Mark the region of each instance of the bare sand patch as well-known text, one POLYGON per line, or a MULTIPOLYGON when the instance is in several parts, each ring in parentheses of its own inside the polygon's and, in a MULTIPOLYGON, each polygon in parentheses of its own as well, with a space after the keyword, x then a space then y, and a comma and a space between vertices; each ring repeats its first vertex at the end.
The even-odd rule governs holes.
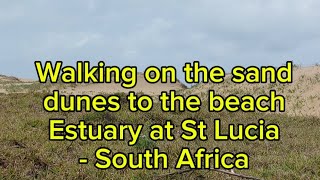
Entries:
POLYGON ((315 116, 320 117, 320 66, 312 66, 314 67, 294 68, 293 71, 293 83, 286 84, 274 83, 254 84, 246 83, 236 84, 231 82, 231 75, 226 76, 224 83, 215 84, 211 83, 203 84, 200 83, 192 88, 185 91, 186 94, 197 94, 203 97, 206 95, 209 90, 215 90, 219 94, 223 96, 231 95, 237 95, 239 96, 248 94, 256 96, 268 94, 270 90, 276 90, 277 94, 280 94, 286 97, 286 112, 292 115, 303 116, 315 116))

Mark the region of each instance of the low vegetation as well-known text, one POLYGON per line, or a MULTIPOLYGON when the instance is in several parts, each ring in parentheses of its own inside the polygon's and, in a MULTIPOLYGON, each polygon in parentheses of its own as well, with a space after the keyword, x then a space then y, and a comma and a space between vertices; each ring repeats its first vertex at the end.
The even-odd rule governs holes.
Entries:
POLYGON ((64 112, 48 113, 42 107, 42 99, 47 93, 31 91, 26 93, 0 94, 0 132, 0 179, 132 179, 224 179, 231 178, 231 176, 210 170, 199 170, 186 173, 159 177, 160 175, 175 171, 172 163, 169 169, 151 170, 132 170, 128 168, 121 170, 112 169, 104 170, 99 170, 94 167, 94 153, 100 146, 106 146, 114 152, 135 153, 141 152, 148 148, 159 147, 160 150, 168 152, 170 162, 175 162, 180 152, 182 147, 189 147, 193 151, 200 147, 204 147, 210 150, 220 146, 221 151, 240 152, 247 152, 250 156, 250 170, 235 170, 235 172, 265 179, 320 179, 320 145, 319 141, 320 133, 320 119, 316 117, 297 116, 293 117, 281 114, 243 113, 239 112, 235 113, 226 112, 214 113, 208 113, 204 105, 198 113, 184 112, 163 113, 160 109, 158 104, 150 111, 146 113, 138 112, 132 113, 126 107, 126 101, 122 101, 122 110, 115 113, 105 112, 101 113, 95 112, 86 112, 68 113, 64 112), (68 123, 76 123, 81 119, 94 123, 101 123, 106 124, 110 123, 117 124, 122 123, 145 124, 143 135, 135 146, 128 146, 126 141, 115 141, 111 142, 99 141, 92 142, 79 140, 72 142, 67 141, 55 142, 48 140, 48 123, 50 118, 65 118, 68 123), (213 120, 220 117, 225 131, 228 123, 256 123, 259 118, 264 118, 267 123, 278 123, 281 129, 281 140, 273 142, 265 141, 214 141, 212 137, 213 121, 213 120), (163 141, 155 142, 149 139, 147 134, 148 126, 155 123, 162 124, 167 120, 171 120, 176 126, 174 133, 177 138, 181 133, 180 122, 188 118, 203 120, 208 124, 208 131, 209 141, 196 140, 191 142, 185 141, 179 138, 174 141, 163 141), (89 157, 89 165, 78 165, 78 157, 89 157))

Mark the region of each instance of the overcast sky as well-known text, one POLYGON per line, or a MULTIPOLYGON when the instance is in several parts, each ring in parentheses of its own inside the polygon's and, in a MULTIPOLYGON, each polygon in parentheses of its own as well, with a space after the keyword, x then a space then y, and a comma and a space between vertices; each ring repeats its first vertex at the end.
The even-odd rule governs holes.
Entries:
POLYGON ((203 65, 212 66, 218 65, 223 67, 228 71, 234 65, 271 65, 278 66, 283 64, 288 60, 292 60, 298 64, 311 65, 320 62, 320 0, 211 0, 177 1, 167 0, 155 1, 145 0, 123 1, 91 0, 57 0, 53 1, 45 0, 32 0, 24 1, 0 0, 0 74, 13 75, 21 77, 37 78, 33 62, 36 60, 47 61, 63 60, 67 65, 75 65, 76 60, 90 60, 94 64, 102 59, 111 65, 137 65, 140 71, 150 65, 173 65, 179 68, 187 61, 199 60, 203 65))

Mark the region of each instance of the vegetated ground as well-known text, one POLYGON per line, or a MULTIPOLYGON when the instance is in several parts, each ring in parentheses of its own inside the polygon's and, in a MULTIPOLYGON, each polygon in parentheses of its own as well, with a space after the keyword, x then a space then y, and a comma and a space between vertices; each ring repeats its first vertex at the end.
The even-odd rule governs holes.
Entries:
MULTIPOLYGON (((240 112, 232 113, 228 112, 208 113, 205 100, 200 111, 196 113, 184 112, 165 113, 161 111, 158 103, 150 112, 129 112, 124 100, 120 112, 111 113, 85 112, 69 113, 63 112, 49 113, 44 110, 42 105, 43 97, 51 92, 51 85, 33 84, 24 87, 24 93, 4 93, 0 94, 0 173, 0 179, 158 179, 238 179, 235 177, 210 170, 196 170, 191 172, 166 176, 160 176, 175 171, 174 166, 182 147, 189 147, 193 153, 200 147, 205 147, 210 153, 216 147, 220 148, 222 152, 247 152, 250 156, 250 168, 246 170, 235 170, 235 173, 248 175, 263 179, 320 179, 320 173, 320 120, 319 116, 300 113, 281 114, 277 113, 246 113, 240 112), (65 118, 67 122, 77 124, 79 120, 83 119, 90 123, 115 124, 144 124, 143 135, 135 146, 128 146, 127 141, 82 141, 78 140, 73 142, 67 141, 49 141, 48 124, 50 118, 65 118), (112 169, 104 170, 98 170, 93 165, 95 161, 94 154, 99 147, 109 147, 113 152, 134 153, 142 152, 146 149, 157 147, 162 151, 168 152, 169 169, 149 170, 145 169, 139 170, 132 170, 128 168, 121 170, 112 169), (221 118, 223 131, 227 133, 227 125, 231 123, 238 124, 257 123, 260 118, 265 118, 266 124, 277 123, 281 130, 281 141, 214 141, 213 136, 213 119, 221 118), (182 132, 180 128, 181 121, 188 118, 205 121, 208 126, 208 141, 195 140, 190 142, 182 140, 179 136, 182 132), (175 141, 153 141, 148 138, 149 125, 157 123, 162 125, 167 120, 171 120, 176 126, 173 134, 177 137, 175 141), (89 165, 78 165, 78 157, 88 157, 89 165)), ((198 91, 202 84, 191 90, 181 91, 181 93, 189 94, 198 91)), ((292 97, 294 92, 300 92, 300 88, 291 90, 283 90, 292 97)), ((11 87, 5 84, 9 87, 7 91, 19 92, 19 85, 11 87)), ((317 86, 320 82, 315 74, 312 78, 313 86, 317 86)), ((305 98, 310 102, 317 102, 318 95, 316 89, 314 98, 305 98)), ((225 88, 232 88, 234 85, 226 86, 221 94, 232 92, 234 90, 225 90, 225 88)), ((313 111, 319 111, 319 106, 315 106, 311 103, 306 104, 313 107, 313 111)), ((205 91, 218 88, 214 87, 208 87, 205 91)), ((310 82, 306 80, 298 83, 310 82)))

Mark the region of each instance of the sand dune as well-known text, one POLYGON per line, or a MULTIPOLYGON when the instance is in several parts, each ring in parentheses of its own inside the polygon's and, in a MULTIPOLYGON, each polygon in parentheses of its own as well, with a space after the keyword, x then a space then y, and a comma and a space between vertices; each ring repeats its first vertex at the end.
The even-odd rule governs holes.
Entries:
POLYGON ((293 83, 287 84, 274 83, 256 84, 243 83, 239 84, 232 83, 230 79, 231 75, 225 77, 225 82, 218 84, 214 84, 210 83, 206 84, 201 84, 197 85, 190 89, 185 91, 186 94, 199 94, 203 97, 207 95, 208 90, 215 90, 217 94, 224 96, 233 94, 239 96, 249 94, 256 96, 258 95, 269 94, 269 90, 276 90, 277 94, 280 94, 286 97, 286 112, 290 114, 295 115, 308 116, 308 115, 320 117, 320 66, 315 66, 311 67, 299 67, 293 69, 293 83))
MULTIPOLYGON (((157 83, 151 84, 146 81, 142 73, 138 73, 137 76, 137 83, 135 87, 133 88, 127 89, 122 87, 120 83, 85 83, 79 84, 67 85, 66 88, 58 88, 62 93, 69 94, 82 94, 95 95, 103 93, 105 94, 122 92, 126 93, 130 91, 141 92, 145 94, 151 95, 155 95, 159 94, 163 91, 176 90, 182 90, 187 88, 184 84, 179 82, 175 83, 157 83)), ((53 90, 58 87, 57 86, 52 88, 52 90, 53 90)))
POLYGON ((22 78, 18 78, 13 76, 9 76, 3 75, 0 74, 0 83, 26 83, 35 82, 35 80, 22 78))
MULTIPOLYGON (((137 73, 137 85, 133 88, 127 89, 122 87, 120 83, 93 83, 71 84, 64 84, 60 83, 54 84, 46 84, 50 91, 59 90, 63 94, 83 94, 90 95, 105 94, 123 92, 125 93, 130 91, 141 92, 145 94, 152 95, 159 95, 162 91, 177 90, 183 90, 187 88, 184 84, 179 82, 175 83, 157 83, 151 84, 147 82, 144 78, 142 73, 137 73)), ((39 83, 35 81, 13 77, 1 75, 0 78, 0 93, 17 93, 26 92, 26 85, 39 84, 39 83)))
POLYGON ((0 82, 20 82, 19 78, 14 77, 12 76, 0 75, 0 82))
POLYGON ((27 91, 26 87, 32 85, 36 81, 29 79, 18 78, 13 76, 0 75, 0 93, 4 94, 11 93, 16 93, 27 92, 27 91))
MULTIPOLYGON (((227 75, 223 83, 215 84, 210 83, 204 84, 199 84, 189 89, 182 83, 160 83, 150 84, 145 81, 142 73, 139 73, 137 79, 137 85, 131 89, 122 88, 120 83, 109 83, 95 84, 91 83, 85 84, 54 84, 49 86, 49 90, 59 90, 63 94, 86 94, 90 95, 105 94, 121 92, 125 93, 131 91, 140 92, 151 95, 158 95, 163 91, 176 90, 180 90, 180 94, 190 95, 191 94, 197 94, 206 99, 208 90, 215 90, 217 94, 224 96, 232 94, 241 96, 242 95, 250 94, 254 96, 268 94, 270 90, 276 90, 277 94, 280 94, 286 97, 286 112, 292 115, 299 115, 303 116, 308 115, 320 117, 320 66, 312 66, 314 67, 294 68, 293 73, 293 83, 287 84, 274 83, 256 84, 250 84, 246 83, 238 84, 232 83, 230 79, 232 75, 227 75)), ((26 89, 29 85, 36 84, 35 81, 8 76, 0 75, 0 93, 23 92, 27 92, 26 89)), ((41 86, 37 86, 38 89, 41 90, 41 86)))

